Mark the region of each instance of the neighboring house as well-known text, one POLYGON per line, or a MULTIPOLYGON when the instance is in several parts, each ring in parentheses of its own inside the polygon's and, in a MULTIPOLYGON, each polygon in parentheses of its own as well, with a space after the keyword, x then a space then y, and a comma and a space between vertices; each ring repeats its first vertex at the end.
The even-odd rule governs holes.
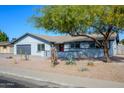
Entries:
MULTIPOLYGON (((25 54, 25 53, 30 55, 34 55, 46 57, 50 57, 50 53, 52 45, 54 45, 57 49, 58 53, 57 51, 59 57, 67 57, 71 55, 77 58, 80 57, 100 57, 104 56, 103 49, 98 47, 94 41, 89 38, 81 36, 76 37, 68 36, 70 35, 62 36, 51 36, 39 35, 28 33, 25 34, 19 38, 14 42, 14 53, 15 55, 20 54, 25 54)), ((117 45, 117 37, 116 35, 112 35, 109 40, 109 52, 110 56, 116 55, 117 45)), ((93 34, 92 36, 96 38, 98 39, 96 40, 102 40, 103 38, 103 37, 93 34)))
POLYGON ((120 55, 124 55, 124 45, 122 44, 118 44, 117 49, 117 54, 120 55))
POLYGON ((7 42, 0 42, 0 53, 13 53, 13 45, 11 43, 7 42))

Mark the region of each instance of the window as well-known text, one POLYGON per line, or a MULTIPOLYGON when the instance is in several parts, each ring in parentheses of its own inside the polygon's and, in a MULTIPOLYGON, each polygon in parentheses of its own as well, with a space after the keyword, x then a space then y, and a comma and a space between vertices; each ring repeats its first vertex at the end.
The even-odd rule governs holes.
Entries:
POLYGON ((8 46, 3 46, 4 49, 8 48, 6 47, 8 46))
MULTIPOLYGON (((90 42, 89 44, 89 48, 102 48, 102 46, 100 46, 95 42, 90 42)), ((99 41, 100 44, 102 44, 102 41, 99 41)))
POLYGON ((45 51, 45 45, 43 44, 38 44, 37 48, 38 52, 41 51, 45 51))
POLYGON ((89 48, 95 48, 95 42, 91 42, 90 44, 89 42, 89 48))
MULTIPOLYGON (((100 46, 96 43, 95 42, 95 47, 98 48, 102 48, 102 46, 100 46)), ((108 43, 108 48, 110 48, 110 40, 108 43)), ((99 41, 101 45, 103 42, 103 41, 99 41)))
POLYGON ((70 48, 80 48, 80 43, 71 43, 70 46, 70 48))
POLYGON ((96 43, 95 42, 95 47, 98 48, 102 48, 102 46, 100 46, 96 43))
POLYGON ((71 45, 70 43, 70 48, 75 48, 74 45, 74 43, 72 43, 71 45))
POLYGON ((75 48, 80 48, 80 43, 76 43, 75 46, 75 48))

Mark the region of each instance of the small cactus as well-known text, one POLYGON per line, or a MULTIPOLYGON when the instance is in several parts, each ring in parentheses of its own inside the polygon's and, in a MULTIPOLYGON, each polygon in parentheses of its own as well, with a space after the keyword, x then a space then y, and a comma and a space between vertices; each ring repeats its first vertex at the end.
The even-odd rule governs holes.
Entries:
POLYGON ((17 64, 17 62, 15 58, 14 60, 14 64, 17 64))
POLYGON ((71 65, 75 64, 76 66, 76 63, 73 57, 74 56, 70 56, 67 58, 66 65, 70 65, 71 63, 71 65))

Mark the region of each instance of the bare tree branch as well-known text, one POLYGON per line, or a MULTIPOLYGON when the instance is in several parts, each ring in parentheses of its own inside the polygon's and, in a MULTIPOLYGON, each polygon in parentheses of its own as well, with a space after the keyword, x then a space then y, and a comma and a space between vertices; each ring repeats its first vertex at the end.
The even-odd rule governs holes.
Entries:
POLYGON ((100 30, 103 30, 93 25, 91 26, 95 28, 99 31, 97 32, 101 32, 99 33, 102 34, 105 38, 105 34, 100 30))

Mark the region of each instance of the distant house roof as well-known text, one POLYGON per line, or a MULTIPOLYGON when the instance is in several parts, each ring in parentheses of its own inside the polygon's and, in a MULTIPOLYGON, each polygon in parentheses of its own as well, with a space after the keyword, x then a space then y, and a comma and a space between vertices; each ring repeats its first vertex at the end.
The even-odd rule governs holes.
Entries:
MULTIPOLYGON (((30 36, 35 37, 35 38, 44 40, 49 42, 58 43, 64 43, 68 42, 81 41, 93 41, 93 40, 87 37, 83 36, 78 36, 74 37, 69 35, 63 36, 50 36, 37 34, 27 33, 26 34, 22 36, 13 42, 16 42, 20 40, 21 39, 26 36, 30 36)), ((90 35, 98 40, 102 40, 103 38, 103 36, 98 35, 94 34, 90 35)), ((109 40, 114 40, 116 38, 116 34, 113 34, 110 38, 109 40)))
POLYGON ((0 46, 8 45, 12 45, 11 44, 10 42, 0 42, 0 46))

